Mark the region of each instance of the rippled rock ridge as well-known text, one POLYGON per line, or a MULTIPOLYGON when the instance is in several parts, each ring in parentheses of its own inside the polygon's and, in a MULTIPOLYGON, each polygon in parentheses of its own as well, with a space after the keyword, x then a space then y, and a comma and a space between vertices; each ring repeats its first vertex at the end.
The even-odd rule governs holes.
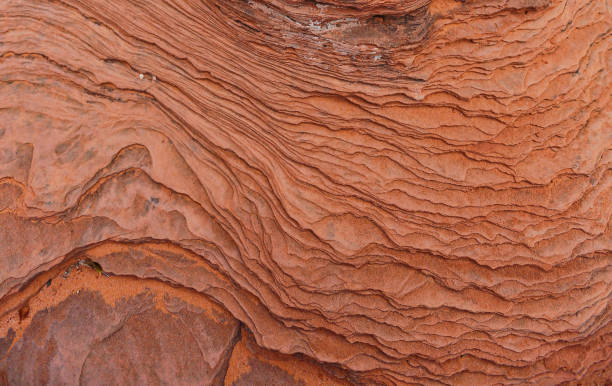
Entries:
POLYGON ((0 2, 0 385, 61 384, 369 385, 606 384, 612 382, 612 8, 609 0, 4 0, 0 2))

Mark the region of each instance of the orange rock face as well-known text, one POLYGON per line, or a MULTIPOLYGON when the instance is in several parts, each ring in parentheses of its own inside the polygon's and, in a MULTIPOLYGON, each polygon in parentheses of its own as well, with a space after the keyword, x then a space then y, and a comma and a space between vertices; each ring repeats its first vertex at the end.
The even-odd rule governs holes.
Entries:
POLYGON ((612 381, 612 6, 608 0, 225 0, 137 1, 117 0, 5 0, 0 3, 0 384, 297 384, 604 384, 612 381))

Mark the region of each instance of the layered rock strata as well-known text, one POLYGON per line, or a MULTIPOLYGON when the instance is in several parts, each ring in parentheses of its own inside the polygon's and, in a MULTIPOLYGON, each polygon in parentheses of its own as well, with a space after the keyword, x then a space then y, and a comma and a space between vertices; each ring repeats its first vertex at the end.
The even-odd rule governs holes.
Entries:
POLYGON ((297 384, 556 384, 566 382, 606 383, 612 367, 612 5, 607 0, 358 0, 354 1, 242 0, 129 1, 121 0, 3 0, 0 9, 0 384, 47 383, 165 382, 181 374, 184 383, 251 384, 274 378, 297 384), (94 262, 109 278, 78 262, 94 262))

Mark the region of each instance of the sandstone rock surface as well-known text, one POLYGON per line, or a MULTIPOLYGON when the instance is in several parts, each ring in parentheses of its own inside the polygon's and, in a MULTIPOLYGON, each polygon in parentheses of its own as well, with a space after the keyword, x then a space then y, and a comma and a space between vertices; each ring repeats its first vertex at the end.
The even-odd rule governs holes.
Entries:
POLYGON ((129 1, 125 0, 5 0, 0 3, 0 383, 106 384, 121 381, 137 383, 259 384, 275 378, 286 384, 542 384, 611 382, 612 355, 612 4, 607 0, 248 0, 129 1))
POLYGON ((229 356, 238 337, 238 321, 218 306, 200 298, 176 289, 160 288, 159 283, 126 282, 120 279, 98 280, 92 272, 88 274, 73 274, 88 279, 82 284, 74 278, 65 281, 58 277, 27 305, 33 315, 22 319, 20 324, 30 323, 27 327, 21 329, 11 348, 0 365, 0 372, 4 372, 9 384, 98 384, 102 385, 123 384, 193 384, 223 384, 229 356), (113 287, 128 288, 134 290, 129 294, 113 291, 113 287), (195 305, 184 301, 184 296, 195 305))

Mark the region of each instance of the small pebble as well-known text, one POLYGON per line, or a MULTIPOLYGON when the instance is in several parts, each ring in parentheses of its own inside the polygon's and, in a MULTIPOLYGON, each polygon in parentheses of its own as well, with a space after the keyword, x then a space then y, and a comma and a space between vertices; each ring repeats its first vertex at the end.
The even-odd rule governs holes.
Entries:
POLYGON ((152 77, 152 81, 154 81, 155 82, 157 78, 156 77, 154 74, 152 77))
POLYGON ((139 74, 139 79, 142 80, 144 79, 144 75, 142 74, 143 73, 139 74))

